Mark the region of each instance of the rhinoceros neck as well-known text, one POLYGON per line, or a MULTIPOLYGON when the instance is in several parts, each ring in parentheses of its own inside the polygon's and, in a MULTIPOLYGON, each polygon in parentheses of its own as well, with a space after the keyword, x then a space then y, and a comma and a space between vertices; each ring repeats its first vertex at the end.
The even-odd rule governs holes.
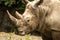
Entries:
POLYGON ((37 30, 37 31, 41 31, 40 30, 44 24, 46 16, 50 8, 48 6, 44 6, 42 5, 40 6, 39 7, 39 12, 40 10, 39 15, 39 24, 37 30))

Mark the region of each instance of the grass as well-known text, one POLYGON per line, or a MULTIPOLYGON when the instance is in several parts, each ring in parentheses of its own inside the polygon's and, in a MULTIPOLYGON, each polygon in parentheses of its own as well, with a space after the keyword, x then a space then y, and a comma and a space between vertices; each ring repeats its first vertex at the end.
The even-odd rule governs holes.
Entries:
POLYGON ((22 36, 14 34, 15 33, 10 33, 0 32, 0 40, 38 40, 39 39, 40 40, 41 38, 41 36, 34 36, 29 34, 29 35, 22 36))
POLYGON ((31 35, 34 33, 23 36, 18 35, 13 32, 12 33, 12 29, 11 32, 0 32, 0 40, 40 40, 41 39, 42 40, 41 36, 37 36, 34 34, 35 35, 31 35))

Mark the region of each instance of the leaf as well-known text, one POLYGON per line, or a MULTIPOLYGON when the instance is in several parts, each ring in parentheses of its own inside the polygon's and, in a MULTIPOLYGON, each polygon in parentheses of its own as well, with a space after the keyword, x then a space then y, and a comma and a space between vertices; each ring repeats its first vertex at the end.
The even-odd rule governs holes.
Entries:
POLYGON ((2 2, 2 0, 0 0, 0 5, 2 2))

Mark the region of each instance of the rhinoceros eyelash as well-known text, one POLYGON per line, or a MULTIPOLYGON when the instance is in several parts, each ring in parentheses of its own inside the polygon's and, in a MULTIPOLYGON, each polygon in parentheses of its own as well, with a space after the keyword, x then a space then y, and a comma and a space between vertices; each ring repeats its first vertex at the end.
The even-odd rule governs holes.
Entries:
POLYGON ((26 20, 29 22, 31 20, 26 20))

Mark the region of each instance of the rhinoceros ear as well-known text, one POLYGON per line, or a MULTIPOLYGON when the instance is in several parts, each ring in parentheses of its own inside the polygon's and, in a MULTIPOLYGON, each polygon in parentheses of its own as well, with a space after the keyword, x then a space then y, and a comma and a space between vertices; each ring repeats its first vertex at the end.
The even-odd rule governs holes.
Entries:
POLYGON ((36 7, 42 3, 43 3, 43 0, 34 0, 34 6, 36 6, 36 7))
POLYGON ((30 2, 31 1, 26 0, 22 0, 22 2, 26 4, 30 2))
POLYGON ((22 18, 22 15, 20 13, 16 11, 16 17, 20 19, 22 18))
POLYGON ((10 14, 8 10, 7 11, 8 15, 11 20, 15 23, 17 23, 17 19, 10 14))

